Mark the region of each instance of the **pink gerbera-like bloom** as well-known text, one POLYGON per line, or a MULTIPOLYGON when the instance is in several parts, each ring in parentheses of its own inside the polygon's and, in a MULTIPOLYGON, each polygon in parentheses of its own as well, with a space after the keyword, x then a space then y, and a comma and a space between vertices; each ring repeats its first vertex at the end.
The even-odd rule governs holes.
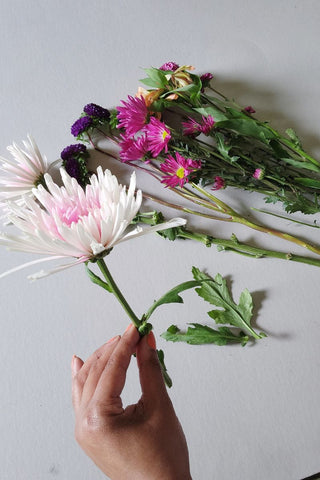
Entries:
POLYGON ((171 133, 169 128, 162 122, 155 117, 151 117, 149 122, 146 126, 144 130, 146 132, 148 143, 148 148, 151 152, 153 157, 157 157, 164 148, 166 154, 168 150, 168 143, 171 138, 171 133))
POLYGON ((188 121, 184 122, 182 122, 183 130, 183 134, 187 136, 195 136, 200 134, 201 133, 208 135, 212 129, 215 123, 214 118, 210 115, 206 116, 202 116, 202 122, 200 123, 191 117, 189 117, 188 121))
POLYGON ((146 133, 136 138, 132 137, 128 137, 121 135, 122 140, 119 143, 121 150, 119 155, 122 162, 127 162, 131 161, 140 160, 147 154, 148 150, 148 143, 146 133))
POLYGON ((70 177, 64 169, 60 170, 64 186, 60 187, 54 183, 50 175, 46 174, 45 178, 47 189, 40 185, 37 189, 33 189, 34 198, 27 198, 22 208, 13 202, 8 203, 9 215, 9 220, 21 231, 22 235, 0 233, 0 244, 7 246, 12 250, 51 256, 46 258, 34 261, 4 273, 0 278, 21 268, 40 262, 67 257, 72 257, 74 261, 56 268, 50 272, 40 272, 31 276, 30 279, 36 279, 80 263, 94 259, 97 255, 102 256, 108 253, 115 245, 132 238, 151 232, 185 224, 185 219, 174 219, 168 222, 144 229, 139 226, 129 231, 127 229, 140 208, 142 200, 142 194, 140 190, 136 191, 135 173, 132 174, 128 189, 118 183, 117 179, 108 169, 104 172, 99 166, 96 174, 92 175, 89 183, 84 191, 75 178, 70 177))
POLYGON ((166 186, 170 187, 174 187, 178 185, 181 187, 189 181, 188 176, 194 171, 201 167, 201 161, 192 160, 191 158, 185 158, 176 151, 176 158, 170 155, 169 154, 164 163, 160 164, 161 171, 168 174, 163 176, 161 182, 166 184, 166 186))
POLYGON ((213 190, 219 190, 225 187, 225 182, 223 178, 219 176, 216 176, 214 182, 212 189, 213 190))
POLYGON ((182 122, 183 131, 183 135, 189 136, 193 136, 197 135, 201 133, 201 124, 191 117, 190 116, 186 122, 182 122))
POLYGON ((119 122, 117 128, 124 128, 127 136, 132 137, 139 131, 143 128, 147 121, 148 115, 148 110, 145 101, 144 97, 136 97, 128 96, 128 101, 122 101, 123 106, 117 107, 118 112, 117 117, 119 122))
POLYGON ((214 118, 210 115, 206 116, 208 117, 202 116, 201 132, 207 136, 208 136, 213 127, 215 123, 214 118))

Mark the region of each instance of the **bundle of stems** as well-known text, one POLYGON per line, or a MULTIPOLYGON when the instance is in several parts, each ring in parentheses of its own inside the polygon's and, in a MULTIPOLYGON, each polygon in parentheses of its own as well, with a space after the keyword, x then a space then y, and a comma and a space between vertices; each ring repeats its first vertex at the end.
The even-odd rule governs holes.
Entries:
MULTIPOLYGON (((189 214, 202 216, 209 219, 242 224, 251 229, 286 240, 320 256, 320 247, 298 237, 251 220, 217 197, 216 191, 230 186, 263 194, 267 203, 282 202, 288 214, 299 211, 305 214, 319 213, 320 162, 303 150, 300 140, 292 129, 287 129, 284 136, 267 123, 256 119, 252 106, 242 107, 216 90, 212 84, 213 76, 208 73, 200 76, 193 74, 190 66, 179 66, 170 62, 157 69, 153 68, 147 69, 147 77, 141 81, 148 86, 148 90, 140 88, 136 97, 130 97, 118 107, 98 118, 95 113, 88 115, 87 107, 78 121, 74 134, 78 139, 89 143, 97 151, 110 156, 135 168, 148 173, 162 185, 177 194, 184 204, 168 202, 156 194, 145 193, 146 198, 189 214), (100 146, 101 139, 107 139, 120 147, 117 154, 100 146)), ((275 256, 318 265, 318 259, 267 250, 242 244, 242 253, 252 256, 275 256)), ((216 243, 223 249, 241 250, 235 236, 231 240, 215 239, 195 233, 193 237, 209 245, 216 243)), ((191 233, 182 228, 178 235, 190 238, 191 233)))

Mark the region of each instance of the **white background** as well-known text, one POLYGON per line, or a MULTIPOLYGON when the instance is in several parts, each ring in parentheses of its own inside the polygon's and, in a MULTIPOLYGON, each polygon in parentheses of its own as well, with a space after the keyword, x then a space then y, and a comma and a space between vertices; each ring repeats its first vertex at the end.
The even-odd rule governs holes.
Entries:
MULTIPOLYGON (((7 156, 6 147, 14 140, 20 144, 28 132, 32 134, 49 161, 55 161, 63 148, 73 142, 69 127, 89 101, 112 107, 136 91, 143 67, 158 66, 169 60, 196 66, 198 72, 213 71, 218 86, 243 104, 254 105, 259 119, 268 120, 278 129, 293 127, 298 131, 307 150, 320 155, 320 74, 319 39, 320 3, 316 0, 283 0, 133 1, 13 1, 1 4, 0 31, 1 48, 0 63, 0 154, 7 156)), ((320 470, 319 355, 319 270, 313 267, 276 260, 254 260, 187 242, 170 243, 154 235, 123 244, 114 250, 108 259, 110 268, 132 307, 140 314, 149 307, 152 301, 174 285, 191 278, 191 266, 195 265, 213 275, 219 272, 230 280, 236 300, 245 286, 252 292, 255 303, 255 325, 268 333, 268 337, 247 348, 167 344, 159 335, 173 322, 182 326, 189 321, 205 321, 206 308, 191 291, 185 295, 185 305, 163 306, 154 317, 158 346, 165 350, 167 365, 174 382, 170 393, 188 441, 193 479, 198 480, 299 480, 320 470)), ((73 438, 73 415, 70 397, 70 360, 74 352, 84 358, 113 335, 123 332, 129 322, 115 299, 88 281, 82 266, 34 283, 26 281, 27 270, 1 280, 1 323, 0 346, 1 377, 0 422, 0 480, 40 480, 58 478, 62 480, 103 479, 103 475, 80 450, 73 438)), ((286 243, 241 227, 192 219, 190 225, 226 239, 234 231, 241 240, 280 250, 302 252, 286 243)), ((264 206, 261 197, 226 190, 223 195, 232 206, 250 214, 249 206, 264 206)), ((277 221, 265 216, 264 222, 318 242, 318 231, 277 221)), ((132 362, 124 397, 125 402, 137 401, 139 394, 136 366, 132 362)), ((1 248, 1 272, 32 259, 28 255, 9 253, 1 248)), ((160 197, 168 194, 139 173, 138 184, 149 192, 157 189, 160 197)), ((107 163, 125 182, 129 177, 130 169, 107 163)))

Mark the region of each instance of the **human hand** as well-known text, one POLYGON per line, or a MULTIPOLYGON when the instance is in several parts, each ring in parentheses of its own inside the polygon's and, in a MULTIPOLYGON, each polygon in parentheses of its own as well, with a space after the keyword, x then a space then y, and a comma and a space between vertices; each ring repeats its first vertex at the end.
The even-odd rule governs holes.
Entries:
POLYGON ((166 390, 155 348, 155 340, 152 332, 141 339, 136 328, 130 325, 122 337, 118 336, 110 340, 91 355, 85 363, 74 355, 72 362, 72 395, 75 414, 75 437, 82 448, 101 470, 113 480, 190 480, 188 450, 184 434, 166 390), (121 393, 125 383, 126 373, 131 357, 136 351, 142 394, 137 404, 122 408, 121 393))

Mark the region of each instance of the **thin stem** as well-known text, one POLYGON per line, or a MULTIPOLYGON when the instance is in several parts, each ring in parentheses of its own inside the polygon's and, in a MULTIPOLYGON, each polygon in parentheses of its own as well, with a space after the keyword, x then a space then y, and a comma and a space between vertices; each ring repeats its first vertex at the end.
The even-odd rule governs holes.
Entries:
POLYGON ((111 287, 112 291, 122 306, 130 318, 135 327, 136 327, 138 330, 142 323, 135 314, 120 291, 103 259, 97 259, 96 263, 107 282, 110 287, 111 287))
POLYGON ((319 167, 320 165, 320 163, 315 159, 299 148, 295 146, 288 140, 280 136, 279 141, 285 145, 290 149, 296 153, 301 157, 315 165, 319 167))
MULTIPOLYGON (((175 234, 176 238, 182 238, 196 241, 203 244, 207 247, 210 247, 215 244, 220 250, 230 251, 256 259, 269 257, 270 258, 276 258, 320 267, 320 259, 293 254, 289 252, 281 252, 257 247, 249 245, 248 244, 239 242, 235 235, 232 235, 231 239, 222 239, 205 234, 188 230, 184 227, 175 227, 175 234)), ((147 219, 142 216, 138 218, 140 222, 151 224, 149 216, 147 219)), ((157 212, 151 212, 154 218, 157 212)), ((165 221, 163 217, 161 221, 165 221)))
POLYGON ((150 200, 165 206, 187 213, 207 218, 214 220, 218 220, 231 221, 231 220, 228 216, 228 218, 219 217, 201 212, 195 211, 183 206, 171 203, 160 199, 151 195, 144 193, 143 192, 143 197, 150 200))

